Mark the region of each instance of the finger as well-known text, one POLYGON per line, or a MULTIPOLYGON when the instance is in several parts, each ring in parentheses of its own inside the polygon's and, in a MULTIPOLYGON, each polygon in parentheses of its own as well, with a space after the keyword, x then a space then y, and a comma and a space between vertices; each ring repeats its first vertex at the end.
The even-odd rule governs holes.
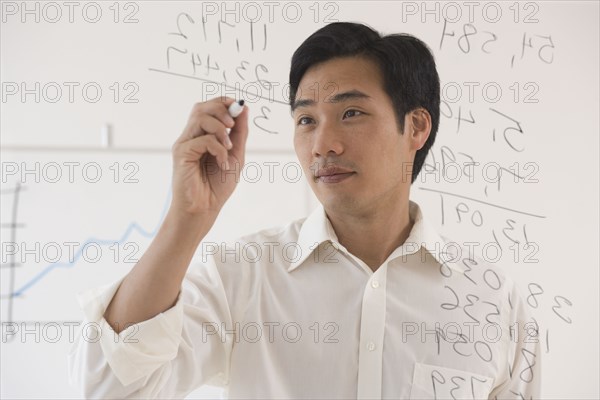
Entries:
POLYGON ((228 128, 232 128, 235 123, 234 119, 230 115, 228 110, 230 105, 235 102, 235 99, 227 97, 219 97, 206 102, 199 108, 205 113, 214 117, 219 120, 228 128))
POLYGON ((194 121, 190 121, 189 127, 186 127, 186 141, 205 135, 211 135, 217 137, 220 142, 227 148, 231 148, 231 143, 227 134, 226 128, 221 121, 207 114, 204 114, 194 121))
POLYGON ((215 136, 211 135, 204 135, 181 143, 180 142, 174 151, 174 156, 177 161, 182 163, 191 162, 197 162, 207 153, 215 157, 220 168, 229 169, 228 156, 228 150, 219 142, 215 136))
POLYGON ((223 123, 222 118, 226 118, 221 116, 221 119, 216 118, 213 114, 206 114, 201 117, 201 125, 204 130, 215 135, 224 146, 228 149, 232 149, 232 143, 226 128, 234 126, 233 118, 227 114, 228 121, 226 121, 226 124, 223 123))
POLYGON ((208 133, 212 133, 217 135, 223 144, 227 146, 230 142, 226 130, 217 129, 213 126, 212 130, 208 129, 201 123, 204 121, 209 121, 204 118, 209 115, 219 122, 227 128, 232 128, 234 125, 234 120, 229 114, 228 109, 228 105, 236 101, 231 98, 217 98, 210 101, 194 105, 184 132, 178 140, 181 141, 189 140, 197 136, 208 133))

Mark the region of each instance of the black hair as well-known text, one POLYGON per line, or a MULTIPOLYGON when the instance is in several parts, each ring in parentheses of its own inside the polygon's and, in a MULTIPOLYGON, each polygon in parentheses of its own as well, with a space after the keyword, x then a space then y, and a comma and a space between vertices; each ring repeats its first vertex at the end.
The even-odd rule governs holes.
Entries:
POLYGON ((289 79, 290 89, 290 107, 294 104, 299 84, 303 76, 310 67, 334 58, 342 57, 361 56, 373 61, 380 69, 384 82, 383 88, 390 98, 396 113, 396 119, 402 135, 404 128, 404 118, 407 113, 419 107, 426 109, 431 116, 432 124, 431 131, 428 139, 421 149, 416 152, 412 170, 411 184, 416 180, 429 150, 434 143, 439 124, 440 106, 440 83, 433 55, 426 44, 414 36, 407 34, 394 34, 383 36, 371 28, 363 24, 346 22, 336 22, 325 26, 314 33, 299 46, 292 56, 289 79))

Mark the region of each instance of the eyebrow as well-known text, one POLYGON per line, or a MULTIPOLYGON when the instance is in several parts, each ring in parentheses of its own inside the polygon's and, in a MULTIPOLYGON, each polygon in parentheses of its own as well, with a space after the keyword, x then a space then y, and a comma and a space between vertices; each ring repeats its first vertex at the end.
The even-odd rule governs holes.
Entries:
MULTIPOLYGON (((370 96, 360 91, 354 89, 349 91, 343 92, 330 97, 326 97, 326 102, 337 103, 349 100, 358 99, 370 99, 370 96)), ((317 103, 311 99, 301 99, 294 101, 291 108, 292 113, 296 109, 302 107, 306 107, 315 105, 317 103)))

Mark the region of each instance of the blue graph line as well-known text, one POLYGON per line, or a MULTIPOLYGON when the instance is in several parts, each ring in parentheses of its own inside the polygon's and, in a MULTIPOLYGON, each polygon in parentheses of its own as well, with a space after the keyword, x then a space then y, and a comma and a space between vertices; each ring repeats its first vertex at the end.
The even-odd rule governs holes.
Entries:
POLYGON ((70 262, 62 262, 52 263, 47 266, 39 273, 12 294, 11 296, 16 297, 20 296, 32 287, 38 282, 47 274, 55 268, 64 267, 70 268, 79 260, 82 255, 84 249, 88 244, 93 243, 101 245, 121 244, 125 242, 132 232, 137 231, 144 237, 151 238, 156 234, 167 212, 171 197, 171 190, 169 190, 162 212, 157 224, 152 231, 147 231, 140 226, 136 221, 132 222, 127 228, 121 238, 117 241, 104 239, 90 238, 81 245, 70 262))

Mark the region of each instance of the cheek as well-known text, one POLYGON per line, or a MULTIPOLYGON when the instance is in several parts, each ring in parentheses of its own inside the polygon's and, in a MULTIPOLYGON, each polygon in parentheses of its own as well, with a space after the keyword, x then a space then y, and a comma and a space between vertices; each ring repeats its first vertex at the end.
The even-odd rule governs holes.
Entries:
POLYGON ((300 154, 305 152, 308 145, 308 142, 306 138, 298 135, 297 134, 294 138, 294 147, 296 151, 296 153, 300 154))
POLYGON ((305 150, 305 145, 301 139, 296 135, 295 134, 293 142, 294 148, 294 149, 299 160, 302 161, 305 150))
POLYGON ((294 139, 294 147, 296 155, 301 166, 305 173, 305 174, 310 172, 309 168, 311 161, 311 150, 310 144, 307 140, 296 137, 294 139))
POLYGON ((402 165, 406 162, 403 150, 397 139, 385 141, 381 141, 378 145, 364 146, 365 150, 362 153, 363 164, 367 165, 372 174, 374 179, 387 181, 394 180, 399 177, 402 169, 402 165))

